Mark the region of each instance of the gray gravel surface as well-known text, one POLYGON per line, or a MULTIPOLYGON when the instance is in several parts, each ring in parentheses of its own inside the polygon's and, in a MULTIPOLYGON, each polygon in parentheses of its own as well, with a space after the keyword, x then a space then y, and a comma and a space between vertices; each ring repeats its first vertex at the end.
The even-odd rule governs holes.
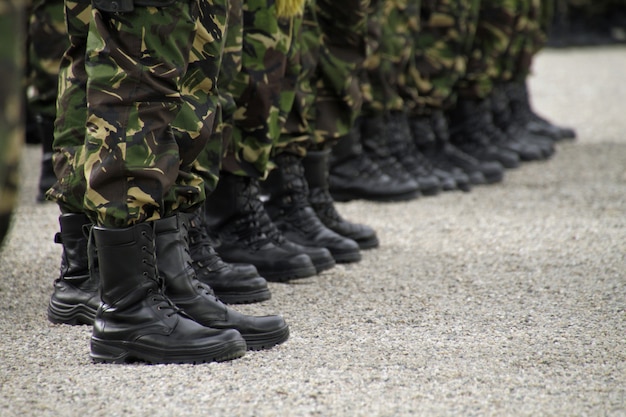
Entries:
POLYGON ((237 309, 250 314, 281 313, 290 323, 292 336, 286 344, 227 363, 199 365, 94 365, 88 357, 90 328, 53 325, 46 320, 46 307, 59 266, 61 248, 53 243, 58 214, 55 204, 34 204, 40 148, 28 147, 24 155, 24 184, 14 224, 0 259, 0 416, 400 416, 626 416, 626 47, 602 47, 593 49, 546 50, 537 57, 531 84, 535 109, 553 121, 577 128, 579 140, 558 145, 558 153, 548 162, 530 163, 507 173, 504 183, 402 203, 351 202, 337 205, 346 218, 376 227, 383 246, 365 253, 361 263, 333 268, 319 276, 288 285, 272 284, 273 300, 237 309))

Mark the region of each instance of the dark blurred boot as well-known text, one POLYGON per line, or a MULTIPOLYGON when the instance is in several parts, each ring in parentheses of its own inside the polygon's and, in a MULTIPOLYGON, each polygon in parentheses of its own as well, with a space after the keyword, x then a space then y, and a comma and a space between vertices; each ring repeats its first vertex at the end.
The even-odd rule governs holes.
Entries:
POLYGON ((359 247, 356 242, 339 234, 328 228, 320 221, 308 200, 309 190, 300 156, 282 152, 274 157, 276 167, 262 184, 263 189, 269 194, 269 198, 265 203, 265 207, 271 219, 288 240, 304 246, 323 247, 328 249, 337 263, 343 263, 358 262, 361 258, 359 247))
MULTIPOLYGON (((459 168, 468 175, 471 183, 477 185, 486 183, 489 184, 502 181, 504 177, 504 168, 498 161, 481 161, 467 154, 452 144, 450 140, 449 123, 443 111, 435 108, 431 113, 429 119, 429 124, 434 135, 434 141, 423 143, 427 150, 422 151, 427 155, 431 155, 435 158, 440 158, 444 160, 446 164, 451 164, 459 168)), ((418 143, 418 146, 423 146, 418 143)))
POLYGON ((489 128, 489 120, 485 118, 485 102, 482 100, 477 100, 463 99, 459 98, 454 108, 449 111, 450 127, 450 141, 458 148, 464 152, 482 161, 496 161, 506 168, 513 168, 518 167, 520 163, 520 159, 517 153, 508 150, 494 144, 487 132, 489 128))
POLYGON ((46 193, 57 181, 54 171, 53 164, 53 151, 54 129, 54 118, 41 115, 36 115, 35 120, 37 129, 37 133, 40 138, 42 146, 42 154, 38 187, 38 193, 35 199, 39 202, 46 202, 46 193))
POLYGON ((524 123, 521 123, 517 120, 513 118, 508 99, 502 85, 496 85, 494 88, 490 98, 494 124, 509 137, 522 144, 533 146, 539 149, 541 154, 539 159, 546 159, 552 156, 555 151, 553 140, 549 137, 530 132, 524 123))
POLYGON ((309 150, 303 161, 304 172, 309 188, 309 202, 318 217, 325 226, 339 234, 353 240, 358 244, 360 249, 368 249, 378 247, 379 243, 376 233, 372 228, 366 225, 350 222, 344 219, 338 212, 335 207, 334 201, 329 191, 328 178, 328 167, 331 150, 329 149, 315 151, 309 150))
MULTIPOLYGON (((158 276, 155 243, 154 223, 148 222, 126 228, 114 229, 96 226, 92 227, 97 253, 101 283, 101 304, 96 313, 91 340, 91 357, 95 362, 124 363, 142 361, 150 363, 198 363, 229 360, 243 356, 246 350, 246 342, 238 331, 233 329, 215 329, 203 326, 182 312, 163 292, 163 280, 158 276)), ((181 258, 167 260, 171 264, 181 258)))
POLYGON ((242 314, 228 307, 217 298, 209 286, 200 282, 196 277, 189 252, 188 241, 188 229, 189 225, 184 215, 178 214, 154 222, 155 240, 158 273, 164 282, 165 294, 175 305, 179 307, 196 322, 213 329, 236 329, 245 340, 248 348, 253 350, 266 349, 286 341, 289 336, 289 328, 281 316, 250 316, 242 314))
POLYGON ((388 147, 392 156, 399 162, 418 184, 422 195, 429 196, 437 195, 442 190, 448 191, 457 189, 457 184, 452 175, 442 170, 435 168, 429 160, 419 151, 414 142, 406 113, 402 112, 391 112, 388 117, 384 127, 387 137, 388 147))
MULTIPOLYGON (((404 184, 411 185, 415 183, 421 192, 421 187, 419 183, 405 168, 392 153, 390 146, 390 139, 385 120, 382 115, 377 117, 365 117, 361 119, 361 141, 364 151, 379 168, 383 172, 392 178, 404 184)), ((436 185, 436 194, 442 189, 438 183, 436 185)), ((438 181, 433 175, 430 179, 433 181, 438 181)))
POLYGON ((48 311, 48 319, 54 323, 60 323, 73 325, 92 324, 98 307, 100 303, 99 286, 99 278, 97 269, 94 265, 90 274, 88 255, 88 239, 85 235, 91 226, 91 222, 85 214, 63 214, 59 217, 60 231, 55 237, 55 242, 62 244, 63 248, 59 278, 55 280, 53 293, 49 302, 48 311))
POLYGON ((264 211, 257 180, 249 177, 241 176, 222 171, 218 185, 205 202, 205 218, 208 232, 215 235, 220 243, 215 249, 223 260, 230 263, 245 263, 255 265, 260 275, 269 281, 286 281, 315 275, 317 271, 309 256, 304 253, 292 253, 274 244, 271 240, 261 229, 261 218, 264 211))
POLYGON ((231 264, 223 261, 216 252, 214 248, 216 244, 208 235, 203 212, 197 211, 186 215, 189 222, 189 246, 192 263, 198 280, 210 286, 221 301, 228 304, 238 304, 259 302, 271 299, 271 293, 265 279, 259 275, 257 270, 253 265, 237 264, 231 264))
POLYGON ((549 137, 556 141, 567 140, 572 140, 576 138, 576 133, 573 128, 557 126, 535 113, 531 106, 529 94, 526 82, 518 82, 514 81, 503 84, 504 91, 509 101, 509 105, 513 118, 516 122, 525 126, 530 132, 549 137))
POLYGON ((329 191, 335 201, 348 201, 358 199, 377 201, 400 201, 413 199, 419 196, 419 185, 414 181, 404 181, 393 178, 381 171, 377 164, 364 152, 360 140, 360 128, 355 125, 348 135, 341 137, 336 145, 332 148, 329 167, 329 191))

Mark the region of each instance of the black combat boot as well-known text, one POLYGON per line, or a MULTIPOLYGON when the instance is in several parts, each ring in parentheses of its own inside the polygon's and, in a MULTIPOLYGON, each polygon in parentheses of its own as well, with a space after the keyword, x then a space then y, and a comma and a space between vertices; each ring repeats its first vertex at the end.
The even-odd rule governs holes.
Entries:
MULTIPOLYGON (((96 313, 91 340, 91 358, 97 362, 122 363, 138 361, 153 363, 198 363, 228 360, 243 356, 246 350, 246 342, 238 331, 233 329, 214 329, 201 325, 187 316, 164 294, 162 282, 158 275, 155 248, 154 223, 148 222, 121 229, 113 229, 96 226, 92 228, 99 262, 101 305, 96 313)), ((178 258, 167 261, 173 264, 178 258)))
POLYGON ((417 148, 413 139, 407 115, 403 112, 393 112, 388 115, 385 127, 387 133, 388 145, 391 155, 400 162, 400 163, 418 184, 422 195, 427 196, 437 195, 442 190, 448 191, 457 189, 457 184, 454 178, 448 173, 435 167, 417 148))
POLYGON ((325 270, 332 269, 336 263, 332 255, 328 249, 321 247, 304 246, 296 243, 286 238, 271 219, 264 206, 259 201, 258 205, 260 206, 258 210, 259 227, 260 231, 266 235, 273 244, 293 255, 301 254, 303 253, 309 256, 318 274, 325 270))
POLYGON ((449 111, 450 127, 450 140, 453 144, 464 152, 482 161, 497 161, 502 164, 505 168, 517 168, 520 164, 519 154, 492 143, 492 138, 487 134, 492 132, 489 125, 490 120, 486 118, 485 107, 487 103, 482 100, 477 100, 463 99, 459 98, 454 108, 449 111))
POLYGON ((62 244, 63 249, 62 254, 59 278, 55 280, 53 293, 49 302, 48 311, 48 319, 54 323, 60 323, 74 325, 92 325, 97 309, 100 305, 99 284, 99 277, 95 266, 90 274, 88 255, 88 239, 85 235, 91 226, 90 220, 83 214, 70 213, 59 216, 60 232, 55 235, 55 242, 62 244))
POLYGON ((316 215, 308 200, 309 190, 300 156, 282 152, 274 157, 276 167, 262 184, 263 189, 268 193, 269 198, 265 204, 266 211, 274 223, 284 235, 286 239, 303 246, 324 247, 329 250, 336 263, 345 263, 358 262, 361 258, 359 247, 356 242, 335 232, 324 225, 316 215))
POLYGON ((493 119, 494 124, 509 137, 519 144, 536 147, 540 150, 541 154, 537 159, 546 159, 552 156, 555 151, 554 143, 551 138, 534 133, 529 130, 525 124, 520 122, 520 120, 513 118, 508 99, 502 85, 497 84, 494 88, 490 97, 493 119))
MULTIPOLYGON (((290 252, 278 246, 261 230, 260 219, 264 211, 257 180, 249 177, 241 176, 222 171, 217 187, 205 202, 205 218, 209 234, 217 237, 219 244, 215 249, 223 260, 230 263, 247 263, 255 266, 260 274, 267 280, 283 282, 288 280, 309 277, 315 275, 317 271, 310 257, 303 252, 295 253, 290 252)), ((328 254, 332 262, 332 257, 328 254)))
MULTIPOLYGON (((421 187, 418 181, 413 177, 393 154, 390 145, 390 139, 385 120, 383 116, 362 118, 360 121, 361 133, 361 142, 365 153, 377 164, 381 171, 403 184, 413 185, 413 183, 417 184, 419 190, 421 195, 421 187)), ((439 184, 436 184, 437 192, 441 189, 439 184)), ((436 177, 433 176, 428 179, 436 181, 436 177)))
POLYGON ((432 115, 414 115, 407 120, 412 140, 415 146, 424 159, 439 170, 447 172, 449 176, 453 178, 457 188, 466 192, 470 191, 473 184, 485 183, 480 171, 472 178, 463 170, 451 162, 444 152, 445 147, 440 146, 432 127, 432 115))
POLYGON ((236 329, 246 341, 248 349, 256 350, 266 349, 286 341, 289 336, 289 328, 281 316, 269 316, 257 317, 244 315, 228 307, 219 300, 208 285, 202 283, 197 279, 189 252, 188 241, 188 223, 185 216, 178 214, 154 222, 155 238, 157 261, 157 269, 160 276, 164 280, 165 295, 188 315, 202 325, 216 329, 236 329))
POLYGON ((231 264, 223 261, 216 252, 214 248, 216 244, 207 234, 203 209, 187 214, 189 225, 189 242, 190 254, 195 272, 198 280, 210 286, 221 301, 228 304, 239 304, 260 302, 271 299, 271 293, 265 279, 259 275, 257 270, 253 265, 245 264, 231 264))
POLYGON ((419 185, 414 181, 404 181, 393 178, 381 171, 377 164, 364 152, 360 140, 360 129, 358 125, 353 127, 348 135, 341 137, 332 149, 329 164, 329 190, 334 200, 343 202, 358 199, 378 201, 399 201, 410 200, 419 196, 419 185))
POLYGON ((56 183, 57 179, 54 172, 53 163, 53 151, 54 129, 54 118, 41 115, 37 115, 35 118, 37 129, 37 133, 40 138, 42 146, 42 155, 38 188, 38 193, 35 199, 39 202, 46 202, 46 192, 56 183))
POLYGON ((505 168, 497 161, 481 161, 467 154, 452 144, 450 140, 449 123, 447 118, 443 110, 436 109, 431 112, 430 119, 430 124, 435 137, 435 145, 449 162, 466 172, 469 177, 472 184, 481 184, 485 183, 489 184, 502 181, 504 177, 504 172, 505 168))
POLYGON ((329 191, 328 180, 328 166, 330 154, 330 149, 316 151, 310 150, 302 161, 306 180, 309 188, 309 202, 318 217, 325 226, 339 234, 353 240, 358 244, 360 249, 367 249, 379 247, 379 241, 375 231, 370 227, 366 225, 346 221, 337 211, 335 207, 334 201, 329 191))
POLYGON ((509 101, 509 106, 513 118, 516 122, 525 126, 530 132, 549 137, 556 141, 567 140, 572 140, 576 138, 576 133, 574 129, 555 125, 537 114, 532 108, 526 82, 512 81, 504 84, 504 91, 509 101))

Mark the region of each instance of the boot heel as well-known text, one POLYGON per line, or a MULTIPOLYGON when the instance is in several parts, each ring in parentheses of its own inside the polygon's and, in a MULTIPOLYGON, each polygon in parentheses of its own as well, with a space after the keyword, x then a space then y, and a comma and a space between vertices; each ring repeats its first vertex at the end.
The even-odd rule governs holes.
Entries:
POLYGON ((95 363, 114 363, 118 364, 127 363, 129 360, 129 351, 123 348, 112 346, 110 342, 103 342, 93 337, 91 339, 91 347, 90 356, 95 363))

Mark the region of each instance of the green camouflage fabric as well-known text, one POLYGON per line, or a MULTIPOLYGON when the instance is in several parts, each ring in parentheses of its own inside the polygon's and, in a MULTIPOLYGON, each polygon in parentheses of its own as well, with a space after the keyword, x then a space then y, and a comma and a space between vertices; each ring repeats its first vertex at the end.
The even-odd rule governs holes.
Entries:
POLYGON ((287 152, 303 156, 309 148, 320 149, 332 146, 336 139, 348 133, 361 109, 362 99, 359 83, 358 70, 362 67, 365 57, 365 17, 369 1, 357 0, 338 2, 326 0, 309 1, 305 8, 299 45, 300 66, 294 64, 300 71, 297 81, 295 99, 273 153, 287 152))
POLYGON ((419 115, 428 112, 432 109, 446 109, 453 105, 456 100, 455 86, 465 73, 467 66, 467 58, 475 36, 480 0, 423 0, 420 9, 420 32, 415 40, 414 65, 415 70, 408 73, 407 83, 414 85, 418 93, 412 106, 407 106, 411 114, 419 115))
POLYGON ((27 65, 26 70, 27 104, 30 114, 38 114, 54 118, 56 111, 56 104, 58 85, 58 77, 61 57, 68 46, 67 34, 65 24, 63 0, 34 0, 30 9, 27 34, 27 65))
POLYGON ((467 68, 464 77, 459 81, 457 89, 459 96, 474 99, 482 99, 487 97, 493 89, 494 83, 502 77, 502 60, 507 51, 512 36, 515 30, 515 26, 518 9, 518 2, 527 0, 481 0, 476 32, 471 50, 468 56, 467 68))
POLYGON ((241 70, 243 35, 243 13, 241 0, 216 0, 215 5, 226 12, 226 27, 221 44, 222 52, 217 81, 218 107, 216 115, 216 120, 209 144, 201 151, 193 165, 192 170, 203 178, 207 194, 213 191, 217 183, 224 155, 232 138, 233 120, 237 105, 230 89, 230 85, 235 77, 241 70), (219 147, 220 154, 217 153, 219 147))
POLYGON ((369 53, 365 64, 367 81, 369 93, 363 107, 363 116, 386 113, 392 111, 403 111, 406 106, 410 107, 416 102, 418 94, 415 84, 408 79, 415 70, 414 62, 415 43, 419 33, 420 19, 419 21, 420 0, 379 0, 372 3, 368 18, 368 37, 369 53))
POLYGON ((132 13, 111 14, 93 10, 89 28, 86 55, 88 113, 86 123, 84 172, 87 186, 84 201, 85 209, 97 224, 107 227, 124 227, 141 222, 155 220, 181 210, 192 209, 204 200, 204 187, 201 177, 191 173, 190 167, 208 139, 202 135, 190 141, 178 144, 171 125, 183 107, 184 101, 181 91, 196 31, 199 8, 196 2, 181 1, 167 7, 136 7, 132 13))
POLYGON ((84 172, 84 161, 85 122, 87 118, 87 103, 86 94, 87 76, 85 68, 85 57, 87 46, 87 40, 92 12, 90 0, 65 0, 65 11, 69 46, 62 58, 59 71, 59 88, 53 147, 54 151, 54 168, 58 181, 47 193, 47 198, 57 202, 62 213, 82 213, 84 209, 84 199, 86 188, 84 172))
POLYGON ((300 30, 301 17, 277 19, 274 2, 265 0, 248 0, 243 3, 243 28, 241 69, 227 87, 237 106, 233 116, 233 125, 232 134, 223 162, 223 169, 234 174, 261 178, 265 178, 271 168, 269 159, 272 149, 279 137, 281 127, 284 123, 291 108, 295 94, 295 85, 299 71, 288 63, 289 59, 298 63, 296 39, 300 30))
POLYGON ((172 124, 177 143, 181 146, 193 148, 195 143, 200 143, 199 138, 206 144, 197 151, 198 155, 190 167, 193 174, 202 178, 206 190, 212 191, 217 184, 220 166, 224 148, 221 137, 216 132, 222 121, 222 107, 218 81, 225 42, 228 14, 228 0, 223 0, 199 1, 199 17, 196 23, 196 33, 193 43, 187 71, 183 77, 181 93, 184 101, 180 111, 172 124))
POLYGON ((24 62, 23 52, 25 12, 23 0, 0 0, 0 37, 3 41, 0 45, 0 102, 2 109, 0 113, 0 247, 8 232, 13 211, 17 203, 17 197, 19 182, 19 163, 24 140, 23 110, 23 93, 22 86, 24 62))

